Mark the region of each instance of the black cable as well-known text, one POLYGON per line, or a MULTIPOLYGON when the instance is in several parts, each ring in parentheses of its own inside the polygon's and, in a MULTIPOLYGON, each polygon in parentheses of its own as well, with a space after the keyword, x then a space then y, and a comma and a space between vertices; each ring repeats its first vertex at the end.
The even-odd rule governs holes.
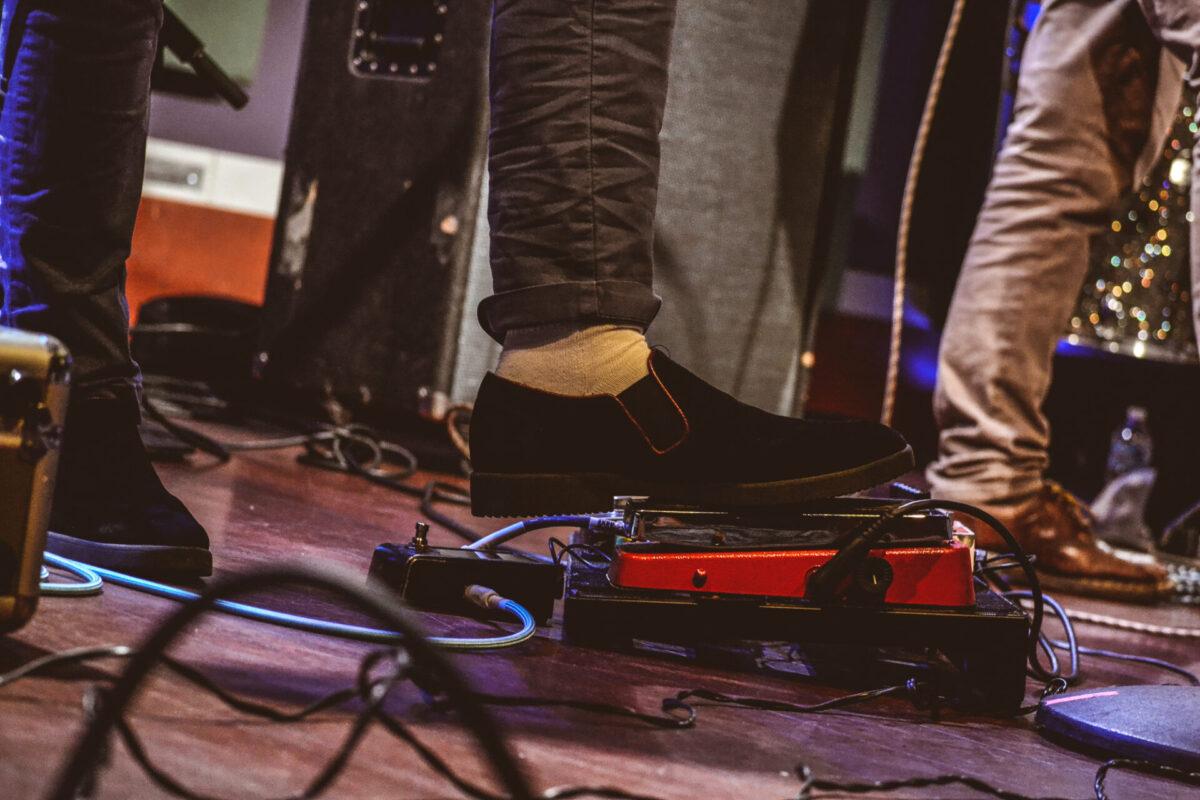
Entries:
POLYGON ((1034 797, 1002 789, 992 785, 981 779, 961 774, 945 774, 928 777, 919 777, 868 782, 840 782, 820 779, 816 778, 811 768, 801 763, 796 770, 801 779, 802 784, 796 800, 809 800, 814 797, 813 790, 854 794, 862 794, 880 792, 892 792, 903 789, 961 785, 1003 800, 1070 800, 1063 798, 1034 797))
MULTIPOLYGON (((1021 563, 1010 553, 991 554, 975 568, 975 575, 987 575, 991 578, 994 574, 1005 570, 1021 568, 1021 563)), ((1036 569, 1037 559, 1035 555, 1027 554, 1027 559, 1036 569)), ((1012 587, 1001 577, 994 578, 1003 582, 1006 590, 1012 587)))
MULTIPOLYGON (((1078 646, 1079 654, 1144 664, 1172 672, 1184 678, 1191 685, 1200 686, 1200 677, 1183 667, 1165 660, 1140 655, 1083 646, 1078 646)), ((1051 641, 1057 647, 1066 643, 1051 641)))
POLYGON ((142 406, 148 417, 164 427, 171 434, 184 443, 218 459, 219 463, 227 463, 232 457, 230 450, 224 445, 216 440, 192 428, 178 424, 159 409, 146 393, 142 393, 142 406))
POLYGON ((976 575, 992 577, 995 573, 1016 568, 1020 568, 1020 562, 1016 561, 1002 561, 992 564, 986 564, 975 570, 976 575))
POLYGON ((1032 563, 1015 537, 999 520, 987 512, 969 504, 951 500, 926 498, 908 502, 888 510, 851 537, 848 544, 808 578, 808 593, 817 598, 832 595, 849 574, 850 569, 880 541, 891 523, 908 514, 925 510, 941 510, 958 511, 974 518, 994 529, 1006 542, 1025 575, 1032 594, 1033 606, 1027 656, 1030 671, 1035 678, 1045 681, 1053 679, 1056 675, 1042 667, 1038 653, 1044 610, 1043 597, 1040 582, 1033 568, 1032 563))
MULTIPOLYGON (((918 777, 867 782, 841 782, 817 779, 809 766, 801 764, 796 768, 802 784, 796 800, 815 800, 814 791, 860 794, 896 791, 906 789, 961 785, 1002 800, 1065 800, 1060 798, 1027 795, 1002 789, 976 777, 959 774, 945 774, 928 777, 918 777)), ((1105 784, 1109 772, 1114 769, 1128 769, 1163 778, 1200 786, 1200 772, 1193 772, 1166 765, 1134 759, 1113 758, 1100 765, 1094 777, 1095 800, 1108 800, 1105 784)))
MULTIPOLYGON (((1039 645, 1047 656, 1050 663, 1048 680, 1058 678, 1066 681, 1069 686, 1077 685, 1082 679, 1079 656, 1081 652, 1072 623, 1064 608, 1051 596, 1042 594, 1043 602, 1049 607, 1062 626, 1067 640, 1058 644, 1039 630, 1039 645), (1061 670, 1055 651, 1056 645, 1068 653, 1069 671, 1064 674, 1061 670)), ((1009 600, 1033 599, 1033 592, 1026 590, 1010 590, 1000 593, 1009 600)))
POLYGON ((108 646, 82 647, 50 653, 30 661, 0 676, 0 687, 10 685, 32 674, 53 666, 83 662, 103 658, 129 658, 135 653, 134 649, 125 645, 110 645, 108 646))
MULTIPOLYGON (((355 689, 342 689, 322 697, 298 711, 286 712, 236 696, 224 689, 198 670, 164 654, 159 657, 162 664, 179 676, 208 692, 232 709, 278 722, 293 722, 302 720, 318 712, 338 705, 358 695, 355 689)), ((56 652, 32 660, 11 671, 0 676, 0 687, 10 685, 35 673, 51 667, 103 658, 130 658, 136 653, 135 648, 125 645, 84 647, 56 652)), ((117 677, 103 672, 103 677, 114 681, 117 677)))
POLYGON ((228 691, 198 670, 164 654, 159 657, 162 664, 179 676, 211 694, 228 707, 236 711, 280 723, 298 722, 324 710, 335 707, 361 694, 356 688, 347 688, 330 692, 296 711, 281 711, 273 707, 240 697, 228 691))
MULTIPOLYGON (((995 557, 985 560, 984 565, 975 569, 974 576, 991 582, 1001 595, 1010 600, 1017 596, 1017 592, 1001 573, 1005 569, 1020 568, 1020 562, 1006 561, 1000 560, 996 562, 995 557)), ((1037 635, 1037 645, 1046 658, 1049 666, 1041 668, 1045 674, 1036 673, 1031 666, 1027 666, 1027 673, 1032 677, 1044 680, 1062 680, 1062 671, 1056 651, 1049 638, 1045 633, 1039 631, 1037 635)), ((1062 613, 1058 613, 1058 617, 1070 639, 1067 650, 1071 665, 1071 669, 1067 681, 1070 686, 1083 679, 1078 666, 1078 650, 1074 640, 1073 626, 1068 618, 1062 613)), ((1031 596, 1031 592, 1024 592, 1022 596, 1031 596)), ((1043 602, 1046 602, 1047 595, 1043 595, 1043 602)), ((1058 612, 1063 610, 1059 607, 1058 612)))
MULTIPOLYGON (((482 704, 510 707, 566 707, 641 721, 656 727, 675 729, 691 728, 695 725, 696 713, 694 706, 684 701, 693 697, 755 709, 795 713, 819 713, 902 691, 914 692, 916 688, 912 680, 904 685, 895 686, 855 693, 808 706, 757 698, 735 697, 704 689, 684 690, 662 701, 663 716, 655 716, 620 706, 596 702, 545 698, 496 695, 472 690, 472 697, 482 704), (674 716, 675 711, 683 711, 685 716, 674 716)), ((547 790, 539 797, 561 799, 590 796, 617 800, 659 800, 655 797, 631 792, 613 786, 563 786, 547 790)), ((467 794, 482 800, 500 800, 489 796, 457 775, 451 767, 431 752, 422 750, 423 746, 413 738, 408 740, 430 767, 449 780, 467 794)), ((380 720, 386 725, 401 724, 382 715, 380 720)), ((436 708, 439 701, 430 698, 436 708)))
MULTIPOLYGON (((1058 672, 1057 658, 1053 655, 1054 649, 1066 651, 1070 659, 1070 672, 1060 676, 1072 686, 1082 680, 1083 673, 1079 665, 1079 655, 1086 655, 1143 664, 1166 670, 1182 677, 1192 685, 1200 686, 1200 677, 1184 667, 1165 660, 1142 655, 1085 646, 1078 644, 1073 624, 1067 611, 1051 595, 1044 595, 1043 599, 1059 620, 1067 637, 1066 641, 1052 639, 1043 635, 1041 639, 1046 652, 1051 658, 1051 672, 1058 672)), ((1028 599, 1031 592, 1019 590, 1009 590, 1001 593, 1006 597, 1013 599, 1028 599)))
POLYGON ((1048 682, 1043 688, 1039 695, 1038 702, 1021 706, 1018 710, 1018 715, 1023 716, 1035 713, 1041 708, 1041 702, 1051 696, 1065 692, 1069 687, 1067 681, 1061 677, 1057 677, 1048 682))
MULTIPOLYGON (((201 673, 164 657, 164 663, 186 678, 210 691, 231 708, 278 722, 294 722, 363 694, 362 689, 343 689, 331 693, 294 712, 281 712, 271 707, 238 698, 226 692, 201 673)), ((361 729, 366 714, 386 728, 392 735, 408 744, 426 764, 466 794, 481 800, 500 800, 499 796, 460 777, 432 750, 417 738, 405 725, 382 709, 382 697, 379 702, 369 701, 369 706, 355 718, 351 733, 361 729)), ((192 800, 202 800, 164 774, 149 760, 131 728, 125 723, 126 729, 120 731, 136 760, 165 789, 192 800), (170 783, 158 780, 164 776, 170 783)), ((330 764, 344 765, 358 740, 357 736, 346 739, 330 764)), ((323 771, 330 781, 337 774, 328 770, 323 771)), ((316 796, 309 791, 303 797, 316 796)))
POLYGON ((416 472, 417 466, 415 456, 397 445, 381 442, 381 452, 388 451, 407 455, 406 462, 400 471, 388 473, 362 463, 350 449, 336 449, 336 457, 321 466, 333 466, 359 476, 375 484, 412 496, 420 497, 420 511, 431 520, 468 542, 476 541, 481 535, 472 528, 438 511, 434 506, 434 502, 445 502, 464 506, 470 503, 469 493, 457 486, 436 480, 430 481, 420 488, 404 482, 416 472))
POLYGON ((914 695, 919 687, 915 681, 911 680, 903 684, 863 691, 845 695, 815 704, 805 705, 761 698, 732 696, 702 688, 681 691, 673 697, 664 699, 663 704, 664 713, 678 707, 691 709, 684 701, 694 697, 718 703, 759 710, 801 714, 818 713, 848 706, 876 698, 906 692, 914 695))
MULTIPOLYGON (((683 697, 665 699, 662 704, 662 715, 656 715, 619 705, 595 701, 527 696, 512 696, 487 693, 471 690, 471 696, 483 705, 512 708, 528 707, 535 708, 556 707, 573 709, 601 715, 637 720, 653 727, 672 729, 686 729, 694 726, 696 717, 694 708, 683 701, 683 697), (683 712, 683 716, 675 715, 676 711, 683 712)), ((441 704, 435 701, 435 707, 441 704)), ((688 694, 682 691, 680 695, 688 694)))
MULTIPOLYGON (((1200 685, 1200 677, 1183 667, 1161 659, 1133 654, 1083 646, 1078 644, 1073 622, 1065 608, 1049 595, 1043 595, 1043 600, 1052 610, 1060 622, 1067 637, 1065 641, 1052 639, 1043 634, 1039 634, 1039 643, 1051 663, 1049 671, 1056 676, 1048 682, 1042 694, 1042 699, 1052 694, 1060 693, 1081 681, 1083 676, 1079 655, 1087 655, 1144 664, 1169 671, 1182 677, 1192 685, 1200 685), (1067 652, 1071 670, 1065 675, 1061 674, 1055 649, 1067 652)), ((1010 599, 1030 599, 1033 594, 1028 591, 1011 589, 1008 583, 998 576, 990 576, 1001 585, 1003 596, 1010 599)), ((977 575, 1009 566, 1004 560, 1009 555, 997 555, 984 560, 982 568, 976 570, 977 575), (1002 562, 989 567, 993 561, 1002 562)), ((1020 710, 1021 715, 1037 712, 1040 703, 1023 706, 1020 710)))
POLYGON ((434 506, 434 501, 451 502, 464 505, 468 505, 470 501, 468 496, 461 502, 444 492, 448 489, 461 492, 457 487, 437 481, 430 481, 424 488, 421 495, 420 510, 428 518, 468 542, 476 541, 482 535, 471 527, 459 522, 437 510, 434 506))
MULTIPOLYGON (((347 689, 335 691, 294 712, 282 712, 272 707, 240 698, 225 690, 201 672, 164 654, 160 656, 162 663, 175 673, 210 693, 227 706, 238 711, 277 722, 295 722, 363 694, 361 690, 347 689)), ((35 672, 53 665, 78 662, 103 657, 131 657, 135 651, 129 646, 113 646, 77 648, 47 655, 32 661, 0 677, 0 686, 12 683, 35 672)), ((134 759, 160 788, 189 800, 214 800, 183 786, 151 761, 141 741, 124 717, 117 719, 117 729, 134 759)), ((346 740, 341 749, 301 797, 314 797, 328 785, 340 770, 361 737, 361 731, 346 740)), ((104 677, 112 681, 115 677, 106 673, 104 677)))
POLYGON ((354 424, 333 429, 338 435, 326 439, 318 436, 311 437, 305 444, 306 454, 301 458, 302 462, 337 471, 344 471, 366 477, 378 483, 395 488, 403 486, 405 491, 413 493, 419 490, 402 483, 416 473, 418 466, 416 457, 411 451, 397 444, 385 440, 374 431, 366 426, 354 424), (364 461, 355 450, 364 452, 370 458, 364 461), (390 460, 391 470, 387 468, 390 460))
POLYGON ((187 798, 191 800, 218 800, 210 796, 197 793, 180 783, 156 765, 149 757, 141 741, 129 725, 127 720, 123 717, 116 720, 116 728, 132 758, 158 787, 173 796, 187 798))
MULTIPOLYGON (((232 710, 278 723, 300 722, 320 712, 340 705, 355 698, 363 699, 369 707, 355 717, 349 735, 322 771, 299 797, 314 797, 332 782, 357 744, 366 714, 379 723, 392 735, 409 745, 428 766, 465 794, 478 800, 507 800, 460 776, 401 721, 382 709, 382 703, 373 701, 362 685, 335 690, 294 711, 287 711, 240 697, 226 690, 199 670, 164 654, 158 657, 162 665, 178 676, 207 692, 232 710)), ((471 691, 470 696, 482 704, 506 707, 566 707, 588 712, 638 720, 654 727, 678 729, 693 727, 695 711, 684 703, 677 704, 688 713, 686 717, 674 717, 668 712, 658 716, 611 704, 565 699, 495 695, 471 691)), ((156 764, 129 720, 121 716, 116 723, 116 728, 134 760, 162 790, 187 800, 218 800, 184 785, 156 764)), ((44 656, 0 677, 0 687, 50 666, 104 657, 130 657, 135 651, 125 645, 74 649, 44 656)), ((606 797, 639 797, 613 788, 567 787, 566 794, 554 796, 572 797, 588 794, 606 797)), ((377 658, 379 653, 401 655, 397 650, 391 649, 374 652, 367 658, 377 658)), ((451 706, 446 698, 440 698, 434 705, 451 706)), ((104 674, 105 679, 116 680, 115 676, 104 674)))
MULTIPOLYGON (((329 693, 298 710, 287 712, 231 694, 198 670, 163 654, 159 658, 163 665, 181 677, 207 691, 231 709, 279 723, 296 722, 357 697, 367 704, 357 716, 338 750, 298 798, 314 798, 327 789, 341 772, 371 721, 379 722, 389 733, 409 745, 424 763, 462 792, 476 800, 502 800, 506 799, 462 777, 401 722, 381 708, 387 694, 404 673, 399 668, 378 682, 368 678, 372 664, 387 656, 398 662, 403 656, 402 650, 389 649, 371 652, 360 667, 358 686, 329 693)), ((696 717, 695 708, 683 701, 692 697, 759 710, 793 713, 815 713, 914 688, 909 684, 862 692, 811 705, 802 705, 758 698, 736 697, 704 689, 685 690, 663 701, 664 716, 649 715, 626 707, 596 702, 520 696, 508 696, 469 691, 469 695, 480 704, 508 707, 564 707, 638 720, 656 727, 679 729, 693 727, 696 717), (687 717, 671 717, 671 710, 685 709, 687 717)), ((1019 800, 1026 796, 1002 790, 976 778, 959 774, 865 783, 839 783, 806 779, 800 798, 809 797, 812 789, 857 793, 960 784, 1004 799, 1019 800)), ((132 757, 160 789, 187 800, 219 800, 185 787, 153 762, 129 721, 122 716, 115 725, 132 757)), ((0 677, 1 687, 47 667, 105 657, 130 657, 134 650, 126 646, 74 648, 40 657, 0 677)), ((1096 798, 1105 800, 1104 783, 1108 772, 1115 768, 1134 769, 1167 778, 1196 782, 1200 775, 1145 761, 1113 759, 1100 766, 1096 776, 1096 798)), ((625 800, 659 800, 611 786, 565 786, 547 790, 540 797, 562 799, 587 796, 625 800)), ((1065 690, 1068 682, 1060 677, 1048 683, 1042 698, 1065 690)), ((1156 662, 1145 657, 1119 653, 1111 655, 1136 661, 1156 662)), ((1187 670, 1161 662, 1163 666, 1196 680, 1187 670)), ((1056 647, 1065 648, 1067 643, 1053 642, 1056 647)), ((1080 647, 1084 655, 1095 649, 1080 647)), ((1037 704, 1022 710, 1037 710, 1037 704)))
POLYGON ((493 793, 469 781, 461 776, 433 750, 422 742, 402 723, 392 715, 380 711, 377 715, 377 719, 392 735, 408 744, 429 767, 465 794, 478 800, 506 800, 501 796, 493 793))
POLYGON ((1094 781, 1095 800, 1107 800, 1108 796, 1105 790, 1105 782, 1110 771, 1114 769, 1127 769, 1182 782, 1200 785, 1200 772, 1187 771, 1175 767, 1134 759, 1114 758, 1103 763, 1097 770, 1094 781))
MULTIPOLYGON (((365 658, 360 666, 357 687, 351 692, 364 700, 365 707, 352 721, 350 728, 337 750, 300 794, 288 796, 282 800, 299 800, 318 797, 328 789, 341 773, 377 715, 380 707, 399 678, 403 676, 408 661, 400 650, 372 652, 365 658), (370 680, 371 668, 385 658, 391 658, 396 666, 381 679, 370 680)), ((152 762, 128 720, 122 716, 117 718, 117 729, 133 758, 159 787, 186 800, 219 800, 211 796, 200 794, 184 786, 152 762)), ((260 706, 268 712, 275 710, 260 706)), ((261 712, 250 712, 262 716, 261 712)))
POLYGON ((634 793, 616 787, 606 786, 562 786, 546 790, 541 796, 547 800, 565 800, 578 797, 589 797, 606 798, 610 800, 663 800, 657 796, 634 793))
POLYGON ((563 558, 568 555, 579 560, 586 567, 593 569, 602 569, 607 567, 613 560, 612 556, 597 546, 585 543, 579 543, 569 544, 556 537, 550 537, 548 541, 549 552, 552 560, 556 564, 561 564, 563 558))
POLYGON ((404 482, 418 471, 416 455, 400 445, 384 440, 370 428, 360 425, 329 427, 311 433, 252 443, 221 442, 188 426, 181 425, 168 417, 144 394, 143 405, 148 415, 183 442, 226 463, 234 453, 244 450, 278 449, 303 446, 306 452, 301 458, 302 463, 331 470, 351 473, 378 485, 421 499, 420 511, 429 519, 468 542, 478 539, 480 534, 472 528, 438 511, 433 504, 440 502, 466 506, 470 504, 469 494, 461 487, 435 480, 418 487, 404 482), (390 454, 394 469, 384 468, 390 454), (358 456, 356 448, 369 457, 365 460, 358 456))
POLYGON ((265 569, 216 582, 196 600, 181 607, 160 624, 131 658, 128 666, 95 710, 93 718, 77 741, 71 756, 60 771, 48 796, 54 800, 74 800, 81 787, 90 784, 111 731, 118 726, 125 712, 148 675, 170 644, 201 615, 211 610, 218 599, 228 599, 282 584, 302 584, 333 591, 386 622, 406 635, 405 646, 415 665, 424 671, 438 676, 439 684, 456 706, 466 725, 471 729, 512 800, 530 800, 533 795, 520 769, 487 711, 471 697, 465 681, 443 656, 426 641, 418 626, 398 608, 394 598, 360 582, 352 576, 309 566, 291 566, 265 569))
MULTIPOLYGON (((329 693, 294 711, 282 711, 274 707, 240 697, 226 690, 198 669, 163 654, 159 659, 162 665, 178 676, 207 692, 232 710, 278 723, 294 723, 363 695, 359 688, 344 688, 329 693)), ((470 696, 482 704, 503 707, 566 707, 586 712, 637 720, 653 727, 672 729, 693 728, 696 716, 694 709, 686 703, 671 701, 672 711, 664 710, 663 715, 652 715, 619 705, 579 700, 524 696, 509 696, 471 691, 470 696), (683 710, 687 716, 673 716, 673 710, 683 710)), ((499 796, 461 777, 395 717, 376 706, 373 717, 392 734, 409 745, 427 765, 466 794, 484 800, 499 800, 499 796)), ((135 761, 161 789, 191 800, 213 800, 181 784, 154 763, 133 727, 126 718, 117 721, 117 729, 135 761)), ((49 666, 103 657, 130 657, 135 650, 126 646, 80 648, 44 656, 0 677, 0 687, 49 666)), ((434 707, 451 705, 446 698, 430 699, 434 707)), ((104 674, 106 679, 115 680, 115 676, 104 674)), ((574 791, 579 787, 567 787, 574 791)))

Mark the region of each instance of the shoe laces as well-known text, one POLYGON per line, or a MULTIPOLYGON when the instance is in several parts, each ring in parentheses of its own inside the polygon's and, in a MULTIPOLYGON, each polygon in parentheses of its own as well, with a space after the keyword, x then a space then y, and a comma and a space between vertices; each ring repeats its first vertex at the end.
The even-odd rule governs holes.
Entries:
POLYGON ((1096 519, 1092 511, 1074 495, 1054 480, 1046 480, 1046 487, 1053 502, 1068 513, 1080 527, 1089 531, 1093 528, 1096 519))

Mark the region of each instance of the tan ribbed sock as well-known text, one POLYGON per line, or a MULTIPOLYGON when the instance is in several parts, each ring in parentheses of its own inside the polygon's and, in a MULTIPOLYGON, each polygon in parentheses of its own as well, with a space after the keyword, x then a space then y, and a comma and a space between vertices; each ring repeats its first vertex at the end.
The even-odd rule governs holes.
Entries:
POLYGON ((643 333, 638 329, 613 325, 580 326, 576 325, 547 325, 512 330, 507 333, 495 373, 511 381, 542 390, 567 395, 617 394, 648 374, 649 347, 643 333))

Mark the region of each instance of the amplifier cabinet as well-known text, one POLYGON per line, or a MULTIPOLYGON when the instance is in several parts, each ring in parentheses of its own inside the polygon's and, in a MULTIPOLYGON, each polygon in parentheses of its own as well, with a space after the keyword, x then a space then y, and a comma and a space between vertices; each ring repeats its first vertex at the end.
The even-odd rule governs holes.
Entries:
POLYGON ((255 372, 273 397, 340 417, 385 423, 398 412, 424 411, 436 416, 452 384, 486 151, 486 77, 489 17, 487 0, 358 0, 354 2, 312 2, 309 6, 266 291, 263 337, 255 372))

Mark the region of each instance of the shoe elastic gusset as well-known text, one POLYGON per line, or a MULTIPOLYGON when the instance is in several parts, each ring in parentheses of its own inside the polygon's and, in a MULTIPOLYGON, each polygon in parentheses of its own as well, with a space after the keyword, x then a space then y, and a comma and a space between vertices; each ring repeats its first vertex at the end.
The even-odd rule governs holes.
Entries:
POLYGON ((794 503, 852 493, 895 478, 913 467, 912 450, 898 433, 878 423, 800 420, 774 415, 735 400, 656 351, 649 356, 649 374, 618 395, 566 396, 534 389, 488 374, 482 383, 471 418, 472 508, 476 515, 505 516, 601 511, 610 507, 613 495, 646 495, 661 503, 750 508, 794 503))

